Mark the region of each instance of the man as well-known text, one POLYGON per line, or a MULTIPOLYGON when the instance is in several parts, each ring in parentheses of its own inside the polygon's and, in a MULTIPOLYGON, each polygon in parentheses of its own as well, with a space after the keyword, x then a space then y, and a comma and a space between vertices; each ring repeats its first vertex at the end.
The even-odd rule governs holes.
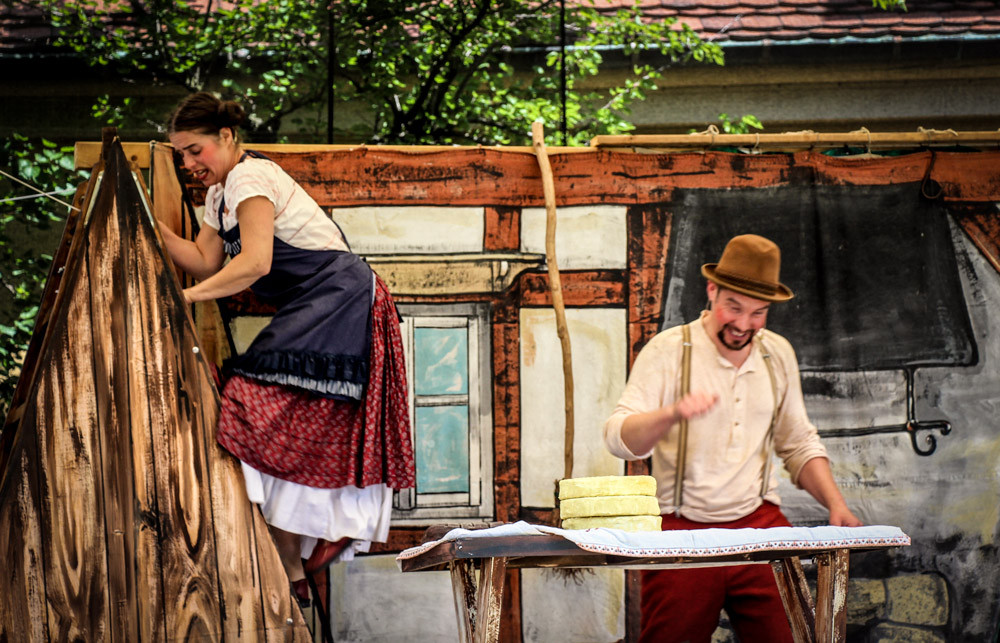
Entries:
MULTIPOLYGON (((772 449, 781 458, 794 483, 807 491, 828 509, 830 525, 858 527, 861 523, 848 508, 831 474, 826 452, 806 414, 794 351, 786 339, 764 328, 769 306, 793 298, 792 292, 779 281, 780 251, 772 241, 756 235, 740 235, 729 241, 718 264, 704 264, 709 306, 694 323, 660 332, 638 354, 622 396, 604 428, 606 447, 615 455, 631 461, 652 457, 652 475, 656 477, 664 530, 790 526, 778 507, 777 480, 771 472, 772 449)), ((740 566, 642 572, 641 641, 709 641, 724 607, 741 642, 793 640, 770 566, 740 566)))

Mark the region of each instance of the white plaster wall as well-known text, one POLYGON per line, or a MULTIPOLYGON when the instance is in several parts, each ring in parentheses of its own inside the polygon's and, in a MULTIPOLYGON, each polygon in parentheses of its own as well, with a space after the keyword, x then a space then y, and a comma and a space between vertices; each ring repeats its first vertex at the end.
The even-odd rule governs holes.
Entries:
MULTIPOLYGON (((521 436, 521 506, 554 508, 554 481, 564 477, 564 389, 561 346, 556 333, 554 309, 548 308, 520 310, 521 436)), ((573 477, 624 474, 624 462, 606 451, 602 438, 602 426, 614 407, 625 384, 626 370, 626 311, 622 309, 566 309, 573 359, 575 429, 573 477)))
POLYGON ((332 217, 341 226, 354 252, 360 254, 417 253, 421 254, 475 252, 482 252, 484 247, 485 221, 485 208, 477 207, 414 206, 410 207, 364 207, 340 208, 332 210, 332 217))
POLYGON ((400 573, 393 555, 358 558, 348 563, 331 566, 331 621, 334 638, 339 643, 402 643, 458 641, 457 619, 448 571, 400 573))
POLYGON ((562 570, 525 569, 521 571, 522 631, 524 643, 572 642, 577 643, 606 643, 623 639, 625 634, 624 571, 598 568, 586 570, 575 570, 571 577, 562 570))
MULTIPOLYGON (((560 269, 626 269, 627 242, 626 207, 620 206, 589 205, 557 208, 556 245, 557 264, 560 269)), ((528 253, 545 253, 546 212, 544 208, 524 208, 521 214, 521 251, 528 253)))

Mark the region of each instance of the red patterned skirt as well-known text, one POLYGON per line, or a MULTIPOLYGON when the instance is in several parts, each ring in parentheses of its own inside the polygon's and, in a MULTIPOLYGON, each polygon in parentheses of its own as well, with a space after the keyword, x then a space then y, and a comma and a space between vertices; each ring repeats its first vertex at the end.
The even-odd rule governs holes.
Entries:
POLYGON ((222 400, 217 436, 218 442, 236 457, 259 471, 284 480, 317 488, 362 487, 382 483, 393 489, 411 488, 415 484, 414 461, 410 431, 404 355, 396 308, 384 283, 376 277, 369 362, 369 379, 361 402, 325 398, 304 390, 235 375, 228 379, 221 393, 222 400))

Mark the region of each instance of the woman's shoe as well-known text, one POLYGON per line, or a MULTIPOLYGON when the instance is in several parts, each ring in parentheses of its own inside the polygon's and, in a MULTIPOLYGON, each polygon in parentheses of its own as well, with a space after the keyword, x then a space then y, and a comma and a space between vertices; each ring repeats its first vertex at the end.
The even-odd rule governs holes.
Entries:
POLYGON ((334 542, 323 540, 319 540, 308 560, 306 560, 303 566, 307 576, 328 567, 336 558, 351 542, 350 538, 346 537, 334 542))
POLYGON ((291 581, 291 592, 301 609, 305 609, 311 607, 310 590, 307 579, 303 578, 296 581, 291 581))

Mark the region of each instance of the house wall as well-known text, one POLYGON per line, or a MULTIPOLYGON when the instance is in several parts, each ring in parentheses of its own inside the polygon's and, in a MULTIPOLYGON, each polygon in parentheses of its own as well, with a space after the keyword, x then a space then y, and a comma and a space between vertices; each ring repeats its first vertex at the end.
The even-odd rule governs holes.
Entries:
MULTIPOLYGON (((928 640, 982 640, 997 631, 1000 578, 996 544, 998 525, 1000 346, 997 323, 989 313, 1000 301, 998 202, 1000 198, 1000 153, 947 154, 921 152, 892 158, 838 159, 812 153, 749 156, 726 154, 629 154, 598 151, 552 156, 559 210, 558 251, 574 358, 576 431, 574 476, 642 472, 642 463, 623 464, 603 452, 599 430, 624 385, 628 364, 663 322, 667 280, 676 257, 670 256, 674 191, 683 188, 733 189, 784 185, 797 176, 810 175, 824 185, 889 185, 931 178, 941 186, 964 295, 979 352, 975 365, 960 367, 922 367, 915 370, 916 415, 920 420, 946 418, 953 427, 931 455, 917 455, 906 432, 863 435, 864 427, 901 423, 906 420, 906 391, 902 371, 806 373, 816 384, 806 396, 807 408, 820 431, 855 426, 855 435, 824 438, 837 480, 853 510, 867 523, 897 525, 912 537, 913 545, 887 553, 852 555, 852 640, 882 640, 918 634, 928 640), (932 620, 917 615, 923 603, 947 604, 932 620)), ((552 522, 553 482, 562 476, 562 377, 546 274, 540 261, 541 181, 532 155, 484 149, 411 155, 368 148, 349 152, 272 154, 342 225, 358 251, 375 266, 398 267, 418 255, 440 261, 444 268, 421 268, 434 288, 424 294, 401 277, 397 300, 405 307, 476 303, 486 306, 490 354, 478 376, 488 379, 491 416, 485 435, 491 449, 491 516, 474 518, 446 517, 437 522, 461 523, 479 520, 552 522), (523 271, 506 281, 490 278, 470 286, 447 275, 473 275, 476 261, 523 271), (527 267, 513 268, 519 255, 527 267)), ((338 640, 453 640, 456 626, 448 576, 444 573, 398 574, 392 554, 418 542, 427 522, 399 520, 386 544, 373 547, 373 555, 333 568, 333 619, 338 640)), ((609 570, 572 577, 535 570, 508 571, 503 632, 507 640, 613 641, 635 635, 638 593, 635 574, 609 570)), ((826 511, 784 479, 781 485, 784 509, 794 524, 822 524, 826 511)))

